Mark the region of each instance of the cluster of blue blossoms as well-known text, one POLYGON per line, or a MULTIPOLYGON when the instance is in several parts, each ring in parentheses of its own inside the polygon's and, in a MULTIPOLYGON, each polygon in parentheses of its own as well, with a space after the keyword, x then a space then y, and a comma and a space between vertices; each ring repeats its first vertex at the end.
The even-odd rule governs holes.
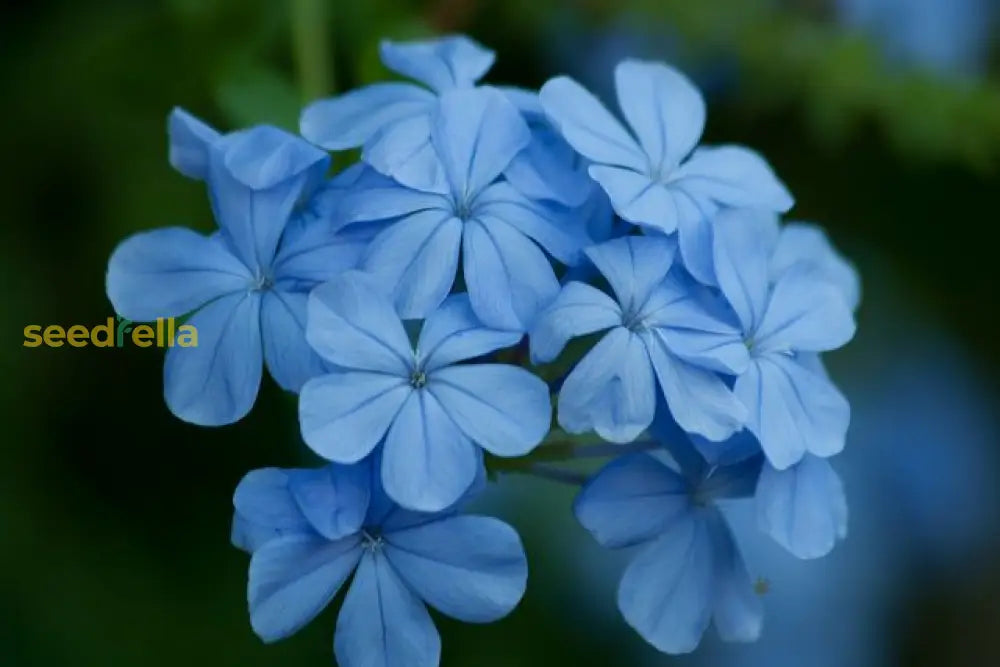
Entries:
POLYGON ((794 200, 760 155, 741 146, 698 146, 707 114, 701 93, 681 72, 661 63, 626 60, 614 70, 621 120, 572 78, 554 77, 537 92, 480 84, 495 54, 461 35, 431 41, 381 44, 383 64, 415 82, 378 83, 312 104, 301 114, 301 137, 267 125, 223 134, 178 109, 169 116, 170 162, 181 174, 205 182, 218 230, 209 236, 173 227, 136 234, 122 242, 110 258, 106 290, 118 313, 133 320, 183 316, 200 331, 198 347, 168 349, 164 371, 165 403, 179 419, 208 427, 235 423, 252 410, 265 368, 281 388, 298 394, 301 437, 328 465, 319 469, 263 469, 250 472, 236 488, 232 542, 251 555, 248 594, 252 629, 268 643, 289 636, 314 618, 351 579, 339 613, 333 647, 340 665, 436 666, 441 643, 426 606, 471 624, 493 621, 510 613, 525 593, 528 562, 516 531, 498 519, 461 513, 503 459, 521 459, 530 472, 535 449, 593 432, 605 445, 579 444, 574 456, 596 447, 613 460, 584 483, 573 507, 578 521, 609 549, 637 547, 617 590, 623 618, 648 642, 668 654, 693 651, 711 621, 724 640, 753 641, 762 630, 762 605, 722 510, 729 499, 754 499, 761 528, 799 559, 825 555, 846 532, 846 504, 840 480, 827 460, 843 449, 850 406, 825 373, 820 354, 850 341, 860 292, 856 273, 814 225, 779 222, 794 200), (361 149, 359 162, 330 177, 330 151, 361 149), (560 359, 569 372, 544 382, 538 368, 560 359))

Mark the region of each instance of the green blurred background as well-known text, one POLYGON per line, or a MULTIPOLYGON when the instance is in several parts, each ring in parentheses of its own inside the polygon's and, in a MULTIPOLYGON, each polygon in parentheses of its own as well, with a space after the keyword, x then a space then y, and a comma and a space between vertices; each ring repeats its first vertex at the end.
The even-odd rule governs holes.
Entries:
POLYGON ((212 228, 203 187, 171 171, 166 159, 165 116, 177 104, 224 130, 263 121, 294 128, 302 102, 388 76, 377 61, 377 41, 464 31, 499 52, 490 82, 536 86, 555 74, 569 72, 608 98, 613 65, 627 55, 676 61, 700 81, 710 101, 706 142, 742 142, 763 151, 798 199, 793 218, 820 221, 861 270, 865 285, 858 340, 831 362, 859 414, 844 458, 853 534, 828 563, 808 563, 811 588, 778 585, 785 561, 757 561, 750 571, 775 579, 764 648, 720 648, 709 638, 699 656, 671 660, 644 646, 613 613, 617 561, 590 543, 568 514, 572 490, 505 478, 486 503, 521 529, 532 565, 529 593, 512 617, 491 626, 464 626, 439 618, 446 667, 457 665, 1000 665, 997 483, 998 249, 1000 178, 1000 11, 993 0, 537 0, 475 1, 62 0, 7 6, 0 15, 1 165, 0 283, 7 287, 0 331, 0 440, 0 666, 331 665, 333 610, 288 641, 266 647, 250 632, 245 603, 246 557, 228 544, 232 489, 247 470, 302 461, 293 400, 268 381, 251 416, 231 428, 199 429, 172 419, 161 398, 161 351, 151 349, 23 348, 22 331, 27 324, 98 324, 113 314, 104 294, 105 263, 116 242, 132 232, 168 224, 212 228), (805 647, 793 642, 806 618, 790 610, 826 608, 805 647), (843 586, 862 591, 844 601, 843 586))

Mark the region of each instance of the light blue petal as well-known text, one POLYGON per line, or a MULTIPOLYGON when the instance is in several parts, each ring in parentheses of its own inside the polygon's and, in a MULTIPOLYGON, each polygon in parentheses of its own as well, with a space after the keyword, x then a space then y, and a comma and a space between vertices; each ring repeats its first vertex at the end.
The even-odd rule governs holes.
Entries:
POLYGON ((448 192, 448 184, 438 156, 431 142, 431 131, 433 111, 404 119, 387 126, 366 143, 362 152, 362 159, 382 174, 407 187, 423 191, 443 194, 448 192))
POLYGON ((705 522, 693 514, 686 514, 658 539, 642 549, 626 569, 618 588, 618 605, 626 621, 648 642, 661 651, 672 654, 688 653, 696 648, 711 619, 714 595, 712 542, 705 522))
POLYGON ((176 107, 171 112, 168 119, 169 151, 169 162, 173 168, 187 177, 198 180, 205 180, 208 175, 210 146, 221 137, 220 133, 182 108, 176 107))
POLYGON ((110 257, 106 279, 106 291, 116 313, 134 321, 152 321, 158 318, 182 316, 217 297, 246 290, 252 282, 251 274, 218 237, 206 237, 186 228, 164 228, 136 234, 121 242, 110 257))
POLYGON ((529 200, 515 190, 509 183, 499 182, 487 188, 476 200, 476 217, 483 220, 496 219, 501 220, 535 241, 560 262, 567 264, 577 261, 581 250, 592 243, 577 210, 565 208, 560 209, 529 200))
POLYGON ((256 273, 271 265, 280 237, 302 195, 319 182, 329 163, 329 155, 299 139, 273 128, 260 127, 235 135, 213 147, 208 182, 213 211, 218 224, 242 261, 256 273))
POLYGON ((300 217, 293 220, 286 230, 273 265, 273 275, 277 287, 299 291, 307 291, 318 284, 332 279, 344 271, 357 267, 370 242, 385 227, 384 223, 359 223, 338 229, 327 220, 300 217))
POLYGON ((395 310, 405 319, 419 319, 427 316, 442 303, 453 286, 457 271, 464 224, 448 212, 440 210, 426 210, 409 216, 391 225, 377 235, 370 245, 361 264, 393 297, 395 310))
POLYGON ((384 436, 412 390, 406 378, 377 372, 349 372, 337 371, 311 380, 302 387, 299 402, 299 419, 303 438, 310 448, 325 459, 342 463, 355 463, 369 454, 384 436))
POLYGON ((728 145, 724 146, 698 148, 692 155, 675 173, 672 179, 676 186, 698 197, 703 197, 722 205, 733 207, 759 208, 782 213, 786 212, 794 205, 794 199, 763 157, 751 150, 741 146, 728 145))
POLYGON ((380 44, 380 54, 382 61, 389 69, 423 83, 440 93, 455 88, 471 87, 491 68, 495 59, 495 53, 464 35, 450 35, 436 39, 425 41, 395 42, 384 39, 380 44))
POLYGON ((531 356, 534 363, 546 363, 555 359, 562 351, 571 338, 589 334, 622 324, 622 312, 617 303, 601 291, 589 285, 579 282, 571 282, 564 286, 556 298, 536 319, 530 334, 531 356))
POLYGON ((782 355, 769 355, 755 361, 746 372, 737 379, 734 390, 741 402, 747 406, 749 412, 747 426, 757 437, 770 463, 775 467, 782 470, 795 465, 807 451, 822 457, 834 456, 843 449, 850 416, 850 406, 838 389, 827 379, 789 357, 782 355))
POLYGON ((500 349, 515 346, 523 336, 520 332, 504 331, 485 327, 474 314, 467 294, 457 294, 449 297, 423 323, 417 346, 417 352, 421 367, 428 372, 465 360, 475 358, 500 349))
POLYGON ((463 272, 472 306, 476 314, 486 325, 500 329, 526 331, 532 324, 537 314, 555 298, 559 290, 559 283, 547 258, 534 242, 506 223, 494 218, 485 218, 467 221, 463 237, 463 272))
POLYGON ((771 279, 774 283, 789 269, 800 263, 808 264, 827 280, 836 285, 844 296, 850 309, 855 311, 860 301, 861 291, 860 278, 854 266, 837 252, 821 228, 813 224, 797 222, 786 224, 781 230, 775 251, 771 259, 771 279))
POLYGON ((525 455, 541 442, 548 432, 552 413, 548 387, 544 381, 521 367, 498 364, 462 364, 439 369, 429 374, 427 388, 438 400, 446 413, 472 441, 495 455, 508 457, 525 455))
POLYGON ((184 421, 204 426, 220 426, 238 421, 249 412, 255 401, 262 376, 263 356, 260 327, 260 296, 253 293, 237 293, 219 298, 198 311, 185 323, 194 327, 197 332, 197 345, 192 347, 168 347, 164 369, 164 390, 166 402, 171 412, 184 421))
POLYGON ((587 198, 592 184, 584 161, 555 129, 545 122, 531 126, 531 143, 513 159, 504 172, 505 177, 516 190, 529 199, 552 201, 568 207, 580 206, 587 198))
POLYGON ((453 421, 435 397, 429 391, 414 391, 400 410, 385 440, 381 472, 386 493, 396 502, 405 508, 423 512, 439 512, 455 504, 476 478, 479 460, 474 446, 453 421))
POLYGON ((253 470, 242 478, 234 492, 233 503, 235 511, 232 538, 234 545, 243 550, 252 553, 265 543, 282 535, 297 534, 313 535, 313 527, 302 513, 288 487, 289 471, 275 468, 253 470))
POLYGON ((371 464, 367 461, 348 466, 330 465, 316 469, 301 469, 289 471, 288 487, 296 505, 315 531, 329 540, 336 540, 358 533, 362 526, 368 509, 371 489, 371 464))
POLYGON ((581 433, 594 429, 605 440, 621 443, 631 442, 651 424, 655 413, 656 389, 648 355, 640 339, 622 326, 612 330, 578 363, 565 380, 558 398, 558 422, 569 433, 581 433))
POLYGON ((739 374, 746 370, 749 360, 749 353, 734 318, 709 296, 701 293, 700 288, 687 281, 678 280, 671 276, 655 289, 647 300, 641 312, 641 320, 664 342, 671 353, 697 366, 727 374, 739 374))
POLYGON ((616 213, 625 220, 634 224, 646 226, 664 234, 670 234, 677 229, 678 212, 673 193, 663 184, 641 173, 628 169, 595 164, 589 167, 589 173, 600 185, 607 194, 616 213))
POLYGON ((659 385, 674 418, 686 432, 699 435, 716 442, 727 439, 743 427, 747 413, 746 409, 716 373, 693 365, 674 356, 659 336, 647 332, 644 337, 649 357, 655 370, 659 385))
POLYGON ((320 355, 341 367, 386 373, 400 377, 408 377, 413 361, 412 349, 403 325, 395 311, 388 295, 370 275, 350 270, 310 292, 307 307, 307 340, 320 355))
POLYGON ((766 212, 736 209, 721 212, 714 221, 714 256, 715 272, 720 289, 737 314, 745 332, 753 332, 761 321, 768 303, 769 285, 769 262, 777 242, 778 224, 776 216, 766 212))
POLYGON ((288 391, 298 392, 306 381, 323 373, 324 369, 323 361, 307 342, 305 332, 306 326, 307 294, 271 290, 264 293, 261 306, 261 332, 264 349, 264 357, 269 373, 282 388, 288 391))
POLYGON ((691 510, 690 489, 685 479, 652 456, 643 453, 623 456, 606 465, 586 483, 574 503, 574 512, 577 519, 601 545, 610 548, 628 547, 653 539, 666 531, 675 522, 691 510))
POLYGON ((528 565, 520 537, 511 526, 495 518, 480 516, 455 516, 386 535, 385 555, 400 576, 421 599, 445 615, 470 623, 485 623, 495 621, 509 614, 523 597, 526 588, 528 565))
POLYGON ((673 263, 676 247, 672 241, 664 237, 629 236, 614 239, 585 250, 588 257, 609 282, 626 314, 637 315, 655 288, 663 282, 673 263))
POLYGON ((456 201, 466 204, 502 173, 517 154, 528 145, 531 137, 527 125, 515 107, 498 91, 486 88, 453 91, 442 96, 432 123, 432 142, 439 156, 453 196, 456 201))
POLYGON ((256 634, 269 643, 289 637, 310 622, 329 604, 357 564, 363 552, 359 537, 355 536, 332 542, 318 536, 290 535, 271 541, 254 553, 250 563, 248 593, 251 623, 256 634))
POLYGON ((334 641, 334 649, 338 665, 342 667, 439 667, 441 649, 440 638, 429 614, 420 600, 401 580, 382 552, 367 552, 361 560, 338 617, 334 641))
POLYGON ((678 165, 696 146, 704 129, 706 110, 704 99, 695 85, 682 72, 661 63, 625 59, 615 68, 615 83, 618 102, 623 114, 637 137, 655 172, 664 175, 678 165))
POLYGON ((714 571, 714 605, 713 620, 721 639, 730 642, 753 642, 759 638, 763 627, 763 605, 753 586, 742 555, 739 551, 731 531, 724 518, 718 510, 706 512, 705 520, 712 544, 714 571))
POLYGON ((767 308, 754 337, 757 350, 776 352, 798 351, 817 352, 839 348, 853 338, 856 328, 853 316, 842 294, 835 285, 824 280, 809 265, 799 265, 785 272, 774 286, 767 308))
POLYGON ((366 188, 358 188, 345 194, 339 206, 339 212, 347 222, 381 220, 406 216, 420 212, 439 211, 443 214, 451 209, 450 203, 444 196, 403 187, 386 185, 386 187, 366 188))
POLYGON ((392 82, 369 85, 332 98, 316 101, 306 107, 300 116, 300 132, 307 140, 328 150, 339 151, 361 146, 384 127, 415 115, 428 113, 436 100, 433 94, 417 86, 404 83, 392 82))
POLYGON ((500 85, 494 87, 506 96, 509 101, 523 114, 532 122, 548 122, 536 91, 517 87, 500 85))
POLYGON ((579 153, 596 163, 627 168, 636 172, 645 172, 649 166, 647 158, 637 143, 621 124, 591 93, 570 77, 560 76, 549 80, 540 90, 539 99, 549 119, 562 135, 579 153))
POLYGON ((761 529, 799 559, 810 559, 825 556, 832 550, 838 540, 846 538, 847 532, 848 508, 841 480, 827 460, 806 454, 794 467, 781 471, 769 465, 764 466, 757 489, 756 499, 758 522, 761 529))

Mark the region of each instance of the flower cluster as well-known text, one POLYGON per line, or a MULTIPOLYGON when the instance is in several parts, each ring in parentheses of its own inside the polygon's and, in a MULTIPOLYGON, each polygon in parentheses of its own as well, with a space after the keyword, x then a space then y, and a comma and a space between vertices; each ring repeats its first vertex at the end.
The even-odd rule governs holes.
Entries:
POLYGON ((223 134, 178 108, 169 118, 170 162, 182 174, 205 183, 218 230, 206 236, 179 227, 143 232, 121 242, 108 263, 107 294, 119 314, 137 321, 180 316, 199 329, 199 347, 168 349, 164 370, 165 403, 179 419, 208 427, 241 420, 254 405, 265 368, 281 388, 298 394, 301 437, 328 465, 319 469, 259 469, 248 474, 236 489, 232 542, 251 554, 248 595, 252 628, 266 642, 285 638, 314 618, 352 577, 337 620, 335 652, 340 665, 435 666, 441 642, 425 606, 472 624, 501 619, 517 605, 526 588, 527 560, 515 530, 497 519, 461 514, 462 507, 499 471, 540 472, 546 449, 613 458, 583 485, 574 507, 577 519, 608 549, 641 545, 620 581, 618 609, 644 639, 668 654, 694 650, 711 620, 725 640, 753 641, 763 627, 760 601, 722 509, 730 499, 753 498, 761 528, 799 559, 825 555, 846 532, 846 504, 840 481, 827 460, 843 449, 850 408, 825 371, 820 355, 851 340, 860 287, 855 272, 814 225, 779 221, 794 201, 760 154, 739 146, 699 146, 707 111, 700 92, 683 74, 666 64, 626 60, 614 70, 620 119, 571 78, 554 77, 539 92, 480 84, 495 55, 465 36, 381 45, 383 64, 416 83, 379 83, 311 104, 301 115, 301 137, 267 125, 223 134), (360 162, 331 176, 329 152, 359 148, 360 162), (573 439, 592 432, 607 443, 587 446, 573 439))

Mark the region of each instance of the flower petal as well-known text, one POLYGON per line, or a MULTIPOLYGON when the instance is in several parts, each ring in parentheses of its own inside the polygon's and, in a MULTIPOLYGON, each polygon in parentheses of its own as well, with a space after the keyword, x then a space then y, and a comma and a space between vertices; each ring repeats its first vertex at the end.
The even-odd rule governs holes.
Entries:
POLYGON ((425 84, 439 93, 455 88, 471 87, 491 68, 495 59, 495 53, 464 35, 450 35, 433 40, 402 42, 383 40, 379 48, 381 60, 389 69, 425 84))
POLYGON ((451 188, 451 194, 458 201, 467 203, 500 175, 514 158, 531 140, 527 125, 515 107, 498 91, 487 88, 452 91, 442 96, 432 123, 431 137, 451 188))
POLYGON ((521 541, 516 531, 506 523, 491 517, 465 515, 447 518, 386 535, 385 556, 410 588, 428 604, 447 616, 471 623, 483 623, 495 621, 509 614, 525 594, 528 571, 527 561, 521 541))
POLYGON ((397 503, 405 508, 423 512, 439 512, 455 504, 475 479, 479 462, 476 450, 438 401, 429 391, 413 391, 396 417, 386 437, 384 446, 381 474, 386 493, 397 503))
POLYGON ((592 183, 586 169, 586 163, 550 124, 545 120, 531 124, 531 142, 510 163, 504 173, 507 181, 519 192, 530 199, 551 201, 569 207, 577 207, 587 199, 592 183))
POLYGON ((209 168, 210 146, 221 137, 220 133, 182 108, 174 107, 168 119, 169 151, 169 162, 173 168, 187 177, 198 180, 206 180, 209 168))
POLYGON ((577 519, 594 537, 603 546, 610 548, 628 547, 656 538, 691 509, 689 485, 683 477, 650 455, 641 453, 622 456, 606 465, 586 483, 574 503, 574 512, 577 519))
POLYGON ((391 219, 427 211, 439 211, 443 218, 450 206, 446 198, 441 195, 398 186, 387 185, 383 187, 358 188, 345 194, 340 204, 339 212, 347 222, 355 222, 391 219))
POLYGON ((311 380, 302 387, 299 402, 299 418, 303 438, 310 448, 325 459, 342 463, 355 463, 369 454, 384 436, 412 390, 405 378, 377 372, 349 372, 337 371, 311 380))
POLYGON ((600 101, 576 81, 568 77, 560 76, 549 80, 540 90, 539 98, 547 116, 569 144, 585 157, 599 164, 623 167, 641 173, 649 167, 646 155, 617 119, 602 105, 600 101))
POLYGON ((298 392, 306 381, 323 373, 324 369, 323 361, 307 342, 305 333, 306 325, 307 294, 271 290, 264 293, 261 308, 261 332, 264 348, 264 357, 268 370, 277 383, 287 391, 298 392))
POLYGON ((801 263, 809 264, 824 278, 837 286, 846 299, 848 306, 852 311, 856 309, 860 301, 861 286, 858 274, 852 264, 842 257, 832 245, 823 230, 817 226, 809 223, 796 222, 787 224, 782 227, 771 261, 771 279, 774 283, 789 269, 801 263))
POLYGON ((717 285, 714 267, 713 248, 713 219, 720 207, 713 202, 703 199, 697 199, 678 187, 671 187, 670 191, 677 211, 677 240, 680 257, 686 270, 700 283, 711 286, 717 285))
POLYGON ((173 346, 167 349, 164 370, 164 391, 167 404, 172 413, 185 421, 204 426, 215 426, 233 423, 246 415, 254 404, 261 380, 263 360, 260 326, 261 297, 252 293, 237 293, 221 297, 195 313, 186 323, 197 331, 197 345, 190 347, 173 346))
POLYGON ((833 284, 821 278, 812 266, 800 265, 785 272, 774 286, 767 308, 755 334, 756 348, 761 352, 769 351, 780 352, 795 351, 818 352, 839 348, 853 338, 856 328, 853 316, 840 290, 833 284))
POLYGON ((235 510, 232 539, 234 545, 243 550, 252 553, 265 543, 280 536, 292 534, 313 534, 313 527, 303 514, 290 491, 288 485, 290 471, 277 468, 266 468, 252 471, 243 477, 234 492, 233 503, 235 510))
POLYGON ((552 361, 561 353, 568 341, 572 338, 593 333, 622 324, 622 313, 618 304, 598 289, 584 283, 573 281, 564 286, 554 301, 537 317, 530 333, 531 355, 534 363, 546 363, 552 361))
POLYGON ((847 529, 848 509, 841 480, 827 460, 807 454, 799 463, 783 471, 768 465, 764 466, 757 489, 756 499, 758 520, 761 529, 799 559, 821 558, 832 550, 837 541, 846 537, 847 529))
POLYGON ((675 231, 677 227, 678 212, 673 194, 663 183, 653 180, 648 176, 629 169, 596 164, 589 167, 589 173, 600 185, 607 194, 616 213, 625 220, 634 224, 649 227, 664 234, 669 234, 675 231))
POLYGON ((459 258, 459 252, 463 229, 463 223, 448 212, 440 210, 428 210, 414 214, 391 225, 375 237, 362 260, 362 268, 373 275, 380 284, 393 295, 395 307, 403 319, 417 319, 426 317, 443 302, 454 284, 459 258))
POLYGON ((690 513, 680 517, 665 534, 639 552, 626 569, 618 588, 618 606, 627 622, 648 642, 661 651, 673 654, 689 653, 695 649, 710 621, 713 608, 713 561, 712 544, 706 524, 697 515, 690 513))
POLYGON ((357 564, 363 552, 359 537, 353 536, 332 542, 318 536, 290 535, 271 541, 254 553, 249 568, 248 598, 252 628, 266 643, 274 642, 289 637, 311 621, 329 604, 357 564))
POLYGON ((794 199, 763 157, 748 148, 734 145, 698 148, 692 155, 675 173, 672 182, 693 195, 730 207, 758 208, 781 213, 787 212, 794 205, 794 199))
POLYGON ((654 168, 661 174, 678 165, 698 143, 705 125, 706 111, 705 102, 699 90, 686 76, 676 69, 660 63, 625 59, 615 68, 615 83, 619 106, 654 168))
POLYGON ((724 518, 717 509, 706 513, 705 519, 711 542, 714 568, 714 622, 721 639, 730 642, 753 642, 759 638, 763 627, 763 605, 753 586, 742 555, 739 551, 731 531, 724 518))
POLYGON ((228 249, 219 237, 206 237, 186 228, 172 227, 138 233, 120 243, 110 258, 106 280, 106 291, 115 311, 124 317, 136 321, 152 321, 158 318, 176 317, 184 315, 220 296, 246 290, 252 281, 251 273, 228 249))
POLYGON ((647 333, 644 337, 648 353, 671 414, 686 432, 699 435, 716 442, 725 440, 741 429, 746 418, 746 409, 716 373, 693 365, 678 358, 670 353, 662 338, 652 333, 647 333))
POLYGON ((274 128, 262 126, 228 136, 226 141, 217 143, 212 150, 208 182, 213 211, 217 222, 240 259, 255 272, 271 266, 279 240, 301 196, 321 179, 329 165, 329 155, 301 139, 274 128))
POLYGON ((540 310, 549 304, 559 291, 559 283, 548 260, 540 249, 529 239, 509 225, 495 218, 485 218, 467 221, 463 237, 463 272, 472 306, 476 314, 486 325, 500 329, 524 331, 529 328, 540 310))
POLYGON ((624 443, 632 441, 648 427, 655 415, 656 391, 650 362, 642 341, 624 327, 617 327, 604 336, 570 373, 563 384, 558 401, 558 422, 569 433, 582 433, 593 429, 603 438, 612 442, 624 443))
POLYGON ((663 282, 672 265, 676 247, 672 240, 659 236, 629 236, 614 239, 589 248, 584 252, 608 281, 625 311, 636 315, 655 288, 663 282))
POLYGON ((385 127, 366 143, 362 152, 362 159, 380 173, 407 187, 422 191, 443 194, 448 192, 448 184, 438 156, 431 142, 431 131, 434 105, 430 111, 400 120, 385 127))
POLYGON ((286 230, 273 265, 274 279, 277 287, 298 291, 308 291, 320 283, 330 280, 346 270, 356 268, 371 241, 386 225, 380 222, 354 224, 338 229, 327 220, 322 218, 307 220, 301 217, 293 220, 286 230))
POLYGON ((497 456, 523 456, 539 444, 548 432, 551 421, 551 405, 547 383, 521 367, 498 364, 462 364, 439 369, 429 374, 427 388, 438 400, 444 410, 464 433, 474 442, 497 456))
POLYGON ((310 293, 307 305, 307 339, 316 351, 326 359, 342 367, 387 373, 401 377, 408 376, 413 359, 412 349, 404 328, 392 305, 388 295, 370 275, 355 271, 349 271, 318 287, 310 293))
POLYGON ((762 319, 768 302, 769 286, 769 261, 777 243, 778 225, 777 217, 767 212, 739 209, 721 212, 714 221, 714 265, 719 287, 739 317, 745 332, 753 332, 762 319))
POLYGON ((417 346, 421 367, 427 372, 498 350, 516 345, 522 338, 522 333, 487 328, 479 320, 473 311, 467 294, 456 294, 447 298, 441 306, 429 315, 423 324, 417 346))
POLYGON ((441 644, 439 635, 425 606, 401 580, 383 553, 367 552, 361 560, 338 617, 334 641, 334 647, 337 663, 344 667, 437 667, 440 660, 441 644))
POLYGON ((823 458, 834 455, 843 449, 850 416, 850 406, 838 389, 826 378, 787 356, 774 354, 757 359, 744 374, 737 379, 734 389, 737 396, 749 409, 747 426, 757 437, 770 463, 780 471, 796 464, 807 451, 823 458))
POLYGON ((288 476, 288 488, 296 506, 315 531, 329 540, 337 540, 360 532, 368 509, 371 490, 371 464, 367 460, 360 463, 346 466, 328 465, 321 468, 290 470, 288 476))
POLYGON ((344 150, 361 146, 381 129, 398 121, 415 115, 428 113, 435 100, 435 96, 424 89, 407 83, 391 82, 369 85, 338 96, 313 102, 304 109, 300 118, 300 131, 303 137, 315 144, 332 151, 344 150))

